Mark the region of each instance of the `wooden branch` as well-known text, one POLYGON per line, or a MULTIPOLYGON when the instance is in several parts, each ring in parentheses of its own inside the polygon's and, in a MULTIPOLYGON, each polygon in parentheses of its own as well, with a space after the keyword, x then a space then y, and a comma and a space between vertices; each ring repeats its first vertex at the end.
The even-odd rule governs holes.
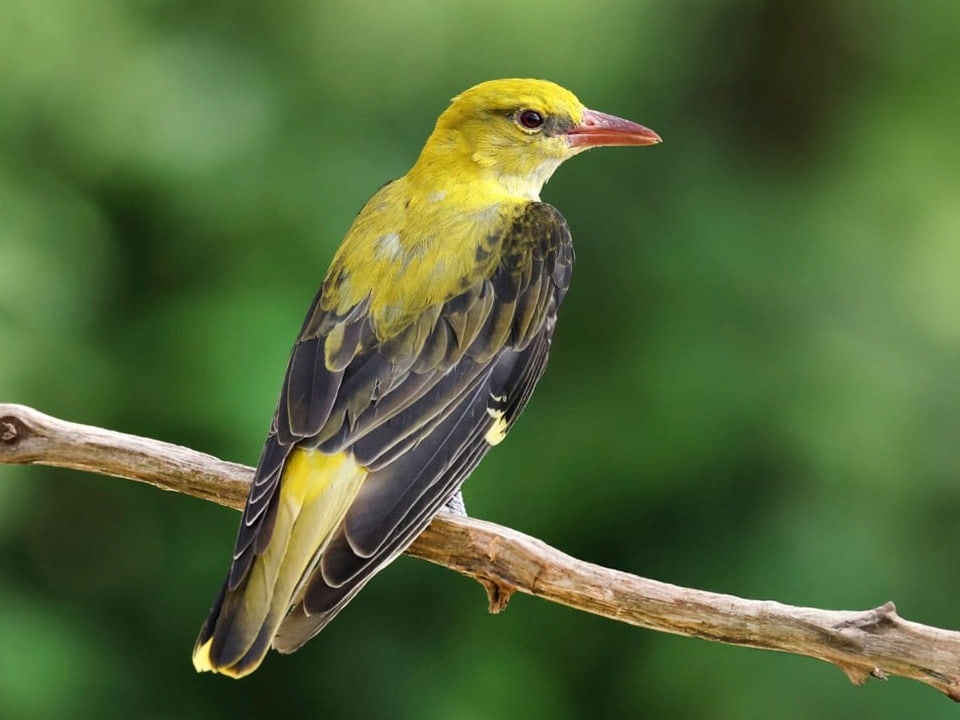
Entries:
MULTIPOLYGON (((441 514, 406 552, 482 581, 490 593, 492 611, 503 607, 512 592, 518 591, 635 626, 743 646, 782 651, 817 658, 838 666, 858 686, 871 677, 901 676, 928 684, 960 702, 960 633, 913 623, 899 617, 892 602, 867 611, 836 611, 790 606, 679 587, 580 561, 517 531, 474 519, 441 514)), ((60 420, 20 405, 0 404, 0 462, 42 464, 77 469, 140 481, 238 509, 242 508, 253 469, 176 445, 60 420)))

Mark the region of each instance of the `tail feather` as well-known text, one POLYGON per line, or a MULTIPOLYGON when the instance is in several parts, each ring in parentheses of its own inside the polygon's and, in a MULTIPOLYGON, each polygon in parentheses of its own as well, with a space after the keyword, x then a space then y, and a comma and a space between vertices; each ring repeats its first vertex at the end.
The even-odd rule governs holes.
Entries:
POLYGON ((353 500, 367 473, 346 454, 326 455, 316 451, 300 449, 292 454, 282 475, 275 521, 270 540, 262 554, 255 558, 242 582, 232 591, 225 583, 198 638, 193 659, 197 671, 213 671, 239 678, 253 672, 263 660, 283 619, 315 567, 323 549, 353 500))
MULTIPOLYGON (((445 455, 431 444, 423 443, 388 468, 372 472, 339 531, 334 534, 317 569, 278 629, 272 646, 281 653, 292 653, 322 630, 377 572, 390 563, 409 546, 430 522, 434 516, 458 491, 464 479, 477 465, 491 446, 483 439, 488 426, 472 421, 471 412, 487 414, 485 408, 468 396, 458 410, 450 414, 439 427, 438 431, 444 439, 444 444, 460 448, 454 456, 445 455), (366 489, 421 476, 431 478, 430 492, 421 492, 413 503, 404 503, 406 510, 400 521, 391 526, 372 555, 358 551, 350 534, 350 513, 359 510, 370 510, 374 503, 364 497, 366 489)), ((396 502, 392 494, 384 493, 375 500, 396 502)), ((475 392, 488 393, 482 387, 475 392)))

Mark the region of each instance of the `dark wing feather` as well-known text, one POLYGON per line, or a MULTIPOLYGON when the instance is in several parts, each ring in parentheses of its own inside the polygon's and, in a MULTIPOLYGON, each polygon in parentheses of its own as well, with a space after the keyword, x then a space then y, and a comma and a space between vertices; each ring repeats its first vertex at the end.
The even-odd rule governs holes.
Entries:
MULTIPOLYGON (((352 506, 343 527, 327 547, 320 562, 320 572, 314 574, 301 600, 286 617, 274 641, 274 647, 281 652, 293 652, 321 630, 363 587, 376 571, 391 561, 411 544, 453 495, 491 447, 484 437, 490 422, 486 409, 490 398, 508 392, 507 386, 494 390, 491 373, 482 387, 466 399, 438 432, 437 442, 425 442, 396 462, 388 475, 374 473, 368 478, 363 488, 395 488, 396 477, 408 469, 420 480, 426 477, 433 479, 429 491, 412 498, 416 485, 406 486, 403 494, 410 504, 394 503, 391 515, 380 519, 369 503, 357 502, 352 506), (363 548, 364 543, 377 547, 373 552, 363 548), (372 480, 379 480, 378 486, 368 485, 372 480), (444 454, 446 448, 454 449, 444 454)), ((522 391, 520 395, 528 398, 533 385, 543 372, 549 347, 549 337, 544 333, 522 353, 507 353, 501 356, 503 368, 512 368, 515 372, 504 378, 508 384, 530 382, 529 390, 522 391)))
POLYGON ((495 420, 489 411, 501 412, 508 425, 519 414, 544 370, 558 307, 567 289, 573 257, 569 231, 561 215, 549 205, 532 202, 493 243, 501 258, 492 272, 440 306, 432 308, 389 340, 376 340, 364 302, 341 317, 321 308, 323 291, 315 299, 292 354, 272 430, 260 460, 240 530, 228 584, 234 589, 242 582, 254 555, 267 547, 281 470, 292 448, 299 445, 331 452, 349 451, 370 471, 358 496, 303 587, 274 641, 275 648, 290 653, 319 631, 376 571, 405 549, 453 495, 490 447, 485 436, 495 420))
POLYGON ((300 333, 300 338, 292 350, 273 423, 260 458, 243 513, 227 583, 228 589, 234 590, 241 585, 256 555, 265 550, 272 533, 277 492, 281 473, 289 455, 297 443, 319 431, 326 423, 339 392, 343 374, 344 356, 355 356, 366 319, 367 303, 361 303, 343 317, 321 310, 322 289, 314 298, 300 333), (326 356, 333 354, 333 370, 328 369, 326 356), (336 344, 326 341, 333 334, 336 344), (332 353, 327 348, 336 349, 338 353, 332 353))

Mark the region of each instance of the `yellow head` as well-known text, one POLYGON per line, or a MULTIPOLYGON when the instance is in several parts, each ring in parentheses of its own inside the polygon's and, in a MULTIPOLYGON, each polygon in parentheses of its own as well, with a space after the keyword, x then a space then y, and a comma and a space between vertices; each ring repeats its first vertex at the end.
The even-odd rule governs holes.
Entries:
POLYGON ((531 79, 506 79, 485 82, 471 88, 454 98, 450 106, 440 117, 411 175, 432 180, 442 177, 457 181, 488 182, 509 196, 538 200, 541 188, 563 161, 584 150, 603 145, 645 145, 661 142, 657 133, 635 123, 585 108, 573 93, 551 82, 531 79))

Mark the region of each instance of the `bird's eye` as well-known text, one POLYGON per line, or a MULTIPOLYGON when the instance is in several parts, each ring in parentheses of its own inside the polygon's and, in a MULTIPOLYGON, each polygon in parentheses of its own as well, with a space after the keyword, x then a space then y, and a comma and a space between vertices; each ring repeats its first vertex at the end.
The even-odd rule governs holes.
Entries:
POLYGON ((518 123, 524 128, 530 130, 536 130, 542 127, 544 123, 544 118, 539 112, 529 109, 519 111, 517 118, 518 123))

